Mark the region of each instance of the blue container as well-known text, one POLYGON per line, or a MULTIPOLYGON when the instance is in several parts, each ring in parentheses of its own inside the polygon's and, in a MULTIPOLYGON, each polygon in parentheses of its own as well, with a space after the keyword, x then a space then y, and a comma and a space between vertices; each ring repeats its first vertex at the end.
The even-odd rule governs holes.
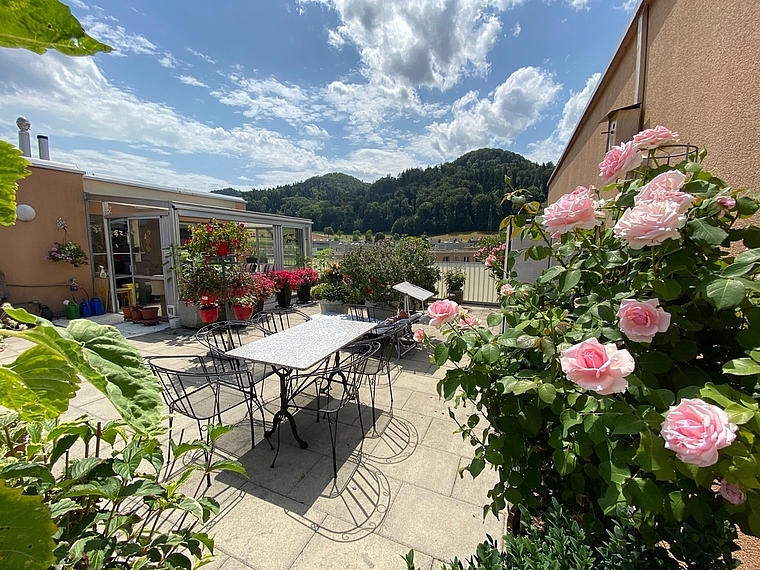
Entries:
POLYGON ((103 315, 105 311, 103 303, 101 299, 97 297, 94 297, 89 300, 89 306, 92 316, 96 316, 103 315))
POLYGON ((84 301, 80 302, 79 307, 80 317, 84 318, 89 317, 92 315, 90 308, 90 307, 87 301, 83 300, 84 301))

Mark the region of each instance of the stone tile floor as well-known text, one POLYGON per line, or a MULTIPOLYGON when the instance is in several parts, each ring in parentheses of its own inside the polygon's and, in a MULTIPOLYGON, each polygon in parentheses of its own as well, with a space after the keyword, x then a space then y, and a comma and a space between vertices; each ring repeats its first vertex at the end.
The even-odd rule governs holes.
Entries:
MULTIPOLYGON (((256 426, 256 445, 252 449, 248 423, 239 407, 222 418, 237 427, 220 439, 219 456, 238 459, 247 469, 248 478, 227 471, 216 476, 208 493, 219 501, 222 511, 210 522, 208 530, 215 538, 217 558, 207 567, 211 570, 349 569, 404 570, 403 556, 413 547, 420 570, 431 570, 454 557, 468 557, 486 536, 502 537, 503 519, 481 516, 487 493, 498 477, 487 469, 474 481, 467 472, 461 478, 457 471, 467 463, 473 449, 455 433, 456 423, 448 416, 448 406, 436 396, 436 383, 445 373, 430 362, 430 350, 419 346, 401 359, 394 371, 392 406, 386 384, 377 386, 377 430, 372 429, 370 408, 361 406, 365 437, 362 441, 358 410, 346 407, 339 416, 338 480, 333 479, 331 448, 326 424, 303 410, 295 415, 300 434, 309 444, 308 450, 299 448, 286 424, 281 431, 282 447, 274 469, 270 466, 274 453, 265 442, 260 422, 256 426)), ((202 354, 189 329, 165 329, 129 339, 143 355, 202 354)), ((82 385, 69 412, 72 417, 85 413, 103 419, 116 417, 110 403, 89 385, 82 385)), ((266 381, 264 393, 267 422, 277 408, 277 382, 266 381)), ((13 338, 0 355, 0 362, 10 362, 25 346, 13 338)), ((177 418, 174 429, 185 427, 185 439, 197 437, 194 423, 177 418)), ((472 313, 485 319, 486 309, 474 308, 472 313)), ((424 327, 431 336, 438 334, 434 327, 424 327)), ((457 417, 467 417, 467 410, 458 409, 457 417)), ((317 307, 308 307, 305 312, 316 313, 317 307)), ((365 392, 361 402, 370 401, 365 392)))

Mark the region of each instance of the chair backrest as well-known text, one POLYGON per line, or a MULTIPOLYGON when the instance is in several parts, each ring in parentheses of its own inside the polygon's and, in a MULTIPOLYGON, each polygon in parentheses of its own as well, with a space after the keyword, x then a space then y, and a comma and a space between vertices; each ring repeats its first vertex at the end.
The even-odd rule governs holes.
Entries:
POLYGON ((367 342, 351 345, 341 352, 341 361, 339 365, 322 371, 322 383, 329 382, 330 388, 329 392, 330 396, 325 405, 321 405, 319 411, 328 413, 336 412, 353 399, 358 397, 359 388, 363 378, 367 371, 368 362, 380 349, 380 342, 367 342))
POLYGON ((362 304, 347 304, 345 305, 347 312, 348 318, 352 320, 368 322, 373 322, 377 321, 375 314, 375 307, 362 304))
POLYGON ((170 356, 146 356, 146 363, 162 385, 162 395, 171 412, 177 412, 197 420, 205 420, 240 404, 243 398, 230 400, 220 406, 221 401, 217 398, 215 392, 220 383, 236 390, 248 390, 252 383, 251 373, 248 369, 224 370, 216 368, 215 362, 196 355, 170 356))
POLYGON ((311 320, 308 315, 296 309, 287 308, 275 309, 268 311, 263 311, 254 316, 251 322, 261 330, 266 335, 271 335, 301 323, 311 320))

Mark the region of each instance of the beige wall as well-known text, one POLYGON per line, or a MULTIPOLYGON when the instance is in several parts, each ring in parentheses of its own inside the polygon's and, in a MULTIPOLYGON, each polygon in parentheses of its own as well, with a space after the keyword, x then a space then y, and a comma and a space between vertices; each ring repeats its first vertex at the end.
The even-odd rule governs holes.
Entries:
MULTIPOLYGON (((32 175, 18 182, 17 204, 28 204, 36 210, 36 218, 29 222, 18 222, 13 226, 0 226, 0 269, 6 276, 13 304, 36 300, 47 305, 54 311, 63 311, 63 299, 71 299, 72 293, 65 284, 68 279, 73 277, 92 294, 91 269, 89 265, 74 268, 70 263, 46 261, 45 257, 55 241, 62 242, 66 239, 64 232, 56 227, 56 220, 60 217, 67 223, 69 240, 78 243, 87 253, 88 245, 88 227, 86 223, 83 196, 82 172, 57 170, 31 166, 32 175)), ((81 291, 74 293, 77 301, 81 301, 83 297, 81 291)))
MULTIPOLYGON (((650 0, 649 4, 648 49, 642 120, 644 129, 661 124, 681 133, 681 140, 708 149, 707 167, 736 188, 760 188, 760 95, 760 1, 750 0, 650 0)), ((635 103, 634 86, 637 26, 635 19, 624 43, 600 85, 550 184, 550 202, 579 185, 598 184, 598 164, 604 155, 606 122, 598 123, 611 110, 635 103)))

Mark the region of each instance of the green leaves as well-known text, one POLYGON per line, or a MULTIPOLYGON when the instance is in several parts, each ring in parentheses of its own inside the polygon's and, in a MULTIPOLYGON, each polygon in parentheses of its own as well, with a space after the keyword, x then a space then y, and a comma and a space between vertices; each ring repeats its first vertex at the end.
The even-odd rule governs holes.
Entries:
POLYGON ((707 282, 704 286, 704 294, 707 299, 716 309, 721 310, 737 306, 744 298, 746 293, 746 289, 743 283, 735 279, 718 278, 707 282))
POLYGON ((728 233, 724 230, 701 218, 696 218, 687 222, 686 227, 687 232, 695 242, 713 246, 719 246, 727 239, 728 233))
MULTIPOLYGON (((31 171, 27 169, 28 161, 22 157, 21 151, 5 141, 0 141, 0 225, 8 226, 14 224, 16 220, 16 202, 17 180, 21 179, 31 174, 31 171)), ((3 7, 3 14, 7 8, 3 7)), ((4 17, 0 13, 0 18, 4 17)))
POLYGON ((55 545, 52 537, 56 530, 56 526, 52 521, 48 510, 39 495, 22 495, 22 488, 13 488, 0 485, 0 521, 4 521, 0 527, 0 567, 29 570, 46 570, 56 561, 53 552, 55 545))
POLYGON ((81 25, 72 14, 68 7, 57 0, 16 0, 5 4, 0 16, 0 47, 24 48, 41 55, 49 49, 54 49, 64 54, 73 56, 92 55, 98 52, 110 52, 112 48, 99 42, 85 33, 81 25))

